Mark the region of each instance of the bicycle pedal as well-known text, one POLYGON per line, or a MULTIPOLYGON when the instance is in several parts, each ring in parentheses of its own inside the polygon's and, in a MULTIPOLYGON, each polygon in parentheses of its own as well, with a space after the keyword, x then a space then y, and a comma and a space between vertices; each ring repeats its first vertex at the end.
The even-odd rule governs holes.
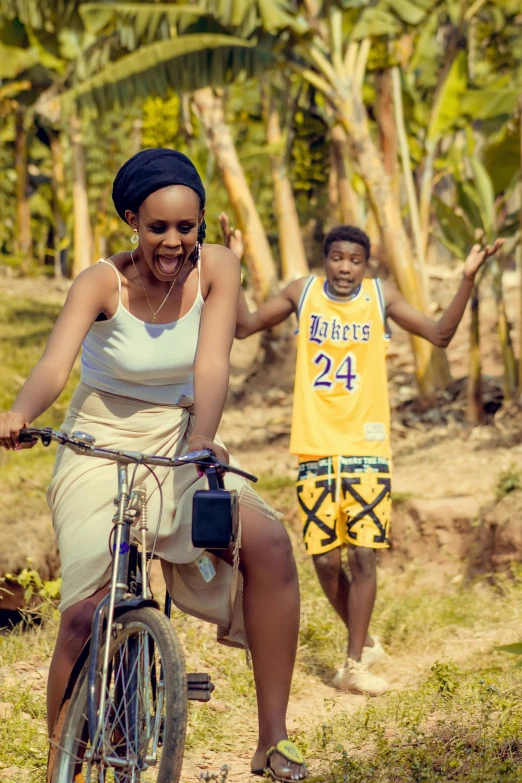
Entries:
POLYGON ((187 681, 187 696, 188 700, 195 700, 205 702, 210 700, 212 691, 214 691, 215 687, 211 680, 211 676, 207 673, 191 673, 186 675, 187 681))

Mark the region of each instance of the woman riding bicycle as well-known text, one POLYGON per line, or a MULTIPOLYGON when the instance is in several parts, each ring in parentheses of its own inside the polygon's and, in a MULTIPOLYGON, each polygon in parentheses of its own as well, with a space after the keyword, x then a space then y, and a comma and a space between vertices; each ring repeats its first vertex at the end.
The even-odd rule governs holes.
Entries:
MULTIPOLYGON (((132 229, 135 249, 105 259, 81 273, 74 282, 42 356, 20 392, 10 412, 0 414, 0 446, 20 449, 18 433, 55 403, 66 383, 81 345, 82 349, 81 377, 62 428, 68 432, 81 429, 95 436, 97 446, 145 451, 172 456, 210 447, 224 463, 230 458, 217 434, 228 388, 230 351, 235 331, 241 269, 235 255, 225 247, 204 244, 205 189, 194 166, 186 156, 167 148, 141 151, 124 164, 114 181, 113 198, 117 212, 132 229)), ((218 624, 219 640, 241 647, 243 624, 252 659, 259 713, 259 742, 251 768, 282 780, 301 779, 308 773, 297 749, 287 740, 285 718, 296 651, 299 620, 299 586, 290 542, 282 524, 242 478, 227 473, 225 487, 238 489, 241 515, 240 586, 234 576, 232 551, 214 560, 216 576, 205 583, 196 562, 203 552, 191 543, 191 506, 193 493, 207 484, 191 465, 158 475, 162 484, 163 510, 157 546, 168 588, 179 608, 218 624)), ((111 560, 108 544, 115 486, 112 463, 94 459, 87 464, 75 453, 60 447, 48 496, 61 557, 62 583, 61 624, 50 670, 48 690, 48 722, 50 734, 73 666, 90 632, 94 608, 106 593, 111 560)), ((159 509, 159 495, 144 470, 137 477, 148 485, 150 520, 159 509)))

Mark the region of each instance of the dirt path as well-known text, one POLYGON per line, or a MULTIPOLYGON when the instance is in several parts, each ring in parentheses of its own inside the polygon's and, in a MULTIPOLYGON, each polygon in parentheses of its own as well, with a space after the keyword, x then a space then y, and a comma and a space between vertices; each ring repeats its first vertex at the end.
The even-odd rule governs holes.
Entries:
MULTIPOLYGON (((500 628, 497 624, 479 628, 449 628, 447 635, 439 644, 428 649, 419 648, 404 655, 391 657, 375 668, 376 672, 387 678, 393 691, 400 691, 414 687, 426 679, 432 665, 439 661, 449 661, 462 666, 472 657, 477 655, 489 656, 493 646, 512 642, 519 634, 522 617, 522 607, 517 616, 500 628)), ((241 711, 241 735, 230 739, 236 749, 229 748, 220 752, 209 751, 187 752, 184 761, 181 780, 186 783, 202 779, 213 774, 217 776, 224 765, 229 767, 228 778, 236 783, 252 783, 250 772, 250 761, 257 745, 257 716, 255 711, 241 711)), ((288 729, 291 734, 305 734, 331 719, 333 715, 340 713, 353 714, 367 703, 367 697, 340 692, 315 677, 307 676, 300 693, 291 698, 288 711, 288 729)), ((318 772, 319 759, 307 758, 311 773, 318 772)), ((197 709, 211 709, 210 705, 200 705, 197 709)), ((371 703, 387 698, 383 696, 376 700, 368 699, 371 703)))

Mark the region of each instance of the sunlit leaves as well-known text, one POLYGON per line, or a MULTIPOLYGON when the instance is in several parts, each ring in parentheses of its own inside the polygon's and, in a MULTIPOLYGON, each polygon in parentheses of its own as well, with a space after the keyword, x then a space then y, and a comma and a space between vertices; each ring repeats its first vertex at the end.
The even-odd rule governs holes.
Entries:
POLYGON ((461 102, 468 85, 468 77, 466 56, 465 52, 459 52, 452 65, 448 75, 439 92, 431 117, 427 133, 427 142, 433 144, 445 133, 452 129, 462 116, 461 102))
POLYGON ((456 213, 454 207, 447 204, 441 200, 438 196, 434 196, 433 203, 439 226, 441 230, 440 238, 456 258, 465 259, 474 241, 474 236, 467 221, 461 216, 456 213))
POLYGON ((114 102, 123 97, 122 90, 130 90, 136 94, 146 94, 147 72, 150 72, 149 83, 155 92, 164 93, 168 87, 188 90, 203 86, 220 77, 225 78, 225 72, 229 62, 228 56, 232 48, 252 49, 256 43, 224 35, 209 34, 188 35, 143 46, 135 52, 125 55, 109 65, 99 73, 87 79, 69 91, 63 98, 67 102, 90 95, 101 104, 114 102), (179 58, 192 54, 200 55, 192 64, 197 67, 192 72, 180 65, 178 72, 174 63, 179 58), (171 66, 167 71, 157 70, 160 65, 171 66))

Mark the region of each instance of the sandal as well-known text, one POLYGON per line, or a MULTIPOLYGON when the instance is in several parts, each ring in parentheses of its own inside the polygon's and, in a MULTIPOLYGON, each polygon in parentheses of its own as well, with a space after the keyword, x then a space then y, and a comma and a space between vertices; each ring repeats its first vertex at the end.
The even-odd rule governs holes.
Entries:
MULTIPOLYGON (((266 755, 266 766, 263 768, 250 770, 252 774, 263 777, 269 777, 281 783, 291 783, 293 777, 284 777, 277 774, 271 766, 271 758, 274 753, 278 753, 290 762, 301 765, 304 764, 304 758, 301 752, 294 743, 287 739, 283 739, 269 749, 266 755)), ((303 777, 298 779, 303 780, 308 774, 307 772, 303 777)))

